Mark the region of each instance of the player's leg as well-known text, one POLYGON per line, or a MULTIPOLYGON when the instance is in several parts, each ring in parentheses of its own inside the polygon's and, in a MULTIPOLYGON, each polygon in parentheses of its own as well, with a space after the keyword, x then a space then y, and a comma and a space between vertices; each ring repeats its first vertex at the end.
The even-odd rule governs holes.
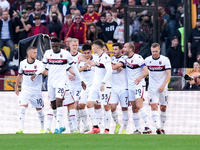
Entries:
POLYGON ((79 133, 78 128, 77 122, 76 113, 75 105, 73 104, 71 104, 67 106, 68 108, 69 113, 69 117, 71 121, 73 128, 73 133, 79 133))
POLYGON ((118 114, 116 110, 118 103, 119 99, 118 96, 117 91, 112 90, 111 98, 109 103, 111 108, 111 114, 113 119, 115 123, 116 124, 114 133, 117 134, 119 133, 119 130, 121 126, 120 125, 118 119, 118 114))
POLYGON ((40 133, 45 133, 44 130, 44 114, 42 108, 36 108, 37 114, 38 112, 38 117, 40 121, 40 126, 41 130, 40 128, 40 133))
POLYGON ((111 108, 109 104, 111 96, 111 88, 105 88, 105 90, 101 92, 100 90, 100 95, 101 101, 104 106, 104 111, 105 109, 104 114, 104 125, 105 131, 104 129, 104 134, 109 134, 110 125, 111 117, 111 108))
POLYGON ((145 124, 145 128, 143 132, 145 134, 147 134, 152 133, 151 129, 149 127, 149 122, 148 115, 144 107, 143 106, 143 102, 144 98, 143 97, 144 93, 144 89, 142 85, 138 85, 135 90, 136 106, 137 108, 141 114, 143 120, 145 124))
POLYGON ((123 125, 122 134, 126 134, 126 131, 129 119, 128 112, 128 90, 126 89, 127 90, 122 90, 119 96, 120 96, 120 104, 122 109, 123 117, 123 125))
POLYGON ((95 100, 100 98, 99 97, 99 96, 97 88, 95 89, 96 88, 91 88, 90 93, 89 91, 88 103, 87 101, 88 114, 92 122, 92 126, 93 126, 92 130, 87 134, 90 134, 99 133, 100 131, 99 127, 97 123, 95 109, 94 111, 95 100))
POLYGON ((160 99, 160 112, 161 110, 160 115, 160 120, 161 126, 160 124, 162 134, 165 134, 164 126, 167 118, 166 111, 168 102, 168 98, 167 91, 163 91, 161 94, 160 99))
POLYGON ((81 93, 81 98, 79 102, 79 112, 80 118, 82 121, 84 126, 83 129, 83 133, 90 131, 89 130, 89 128, 87 120, 87 112, 85 108, 87 102, 87 98, 88 96, 89 90, 82 90, 81 93))
POLYGON ((80 96, 81 92, 81 88, 77 85, 77 87, 74 87, 73 92, 72 91, 75 102, 75 103, 74 106, 75 104, 76 116, 77 120, 78 130, 80 130, 80 119, 79 104, 80 96))
POLYGON ((18 134, 22 134, 23 132, 24 123, 25 117, 25 113, 28 106, 28 104, 24 105, 20 105, 20 112, 19 117, 19 121, 20 125, 19 123, 19 130, 15 133, 18 134))
POLYGON ((46 117, 46 133, 51 133, 51 126, 53 118, 53 110, 51 106, 50 107, 46 117))
POLYGON ((94 108, 95 108, 96 117, 97 123, 99 127, 100 128, 101 128, 102 122, 102 114, 101 103, 98 101, 96 101, 95 104, 94 108))

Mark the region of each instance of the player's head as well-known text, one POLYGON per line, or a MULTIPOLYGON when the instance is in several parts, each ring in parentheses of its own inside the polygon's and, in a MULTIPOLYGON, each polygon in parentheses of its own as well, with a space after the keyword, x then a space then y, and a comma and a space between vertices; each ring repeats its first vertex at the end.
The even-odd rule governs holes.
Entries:
POLYGON ((197 61, 199 61, 200 63, 200 53, 197 53, 197 61))
POLYGON ((28 59, 30 59, 35 60, 37 57, 37 48, 32 46, 30 46, 29 48, 28 46, 27 53, 28 59))
POLYGON ((123 48, 125 56, 126 55, 128 55, 133 53, 134 55, 135 48, 134 44, 132 42, 128 42, 126 43, 125 43, 123 48))
POLYGON ((122 51, 123 47, 121 43, 116 43, 114 44, 113 45, 113 53, 115 57, 120 57, 122 55, 122 51))
POLYGON ((104 43, 103 50, 107 55, 111 55, 109 53, 109 51, 108 47, 106 43, 104 43))
POLYGON ((103 48, 104 44, 102 40, 95 40, 93 43, 93 47, 94 53, 97 53, 99 51, 103 51, 103 48))
POLYGON ((86 44, 82 46, 83 55, 86 59, 90 59, 92 55, 91 46, 90 44, 86 44))
POLYGON ((199 70, 200 68, 200 62, 196 61, 193 63, 193 67, 195 70, 199 70))
POLYGON ((160 45, 157 43, 153 43, 151 46, 151 50, 152 56, 154 59, 158 59, 160 56, 160 45))
POLYGON ((72 38, 70 44, 70 53, 72 54, 76 54, 78 52, 79 40, 75 38, 72 38))
POLYGON ((60 39, 56 37, 51 39, 51 43, 53 51, 57 53, 58 52, 60 51, 60 39))

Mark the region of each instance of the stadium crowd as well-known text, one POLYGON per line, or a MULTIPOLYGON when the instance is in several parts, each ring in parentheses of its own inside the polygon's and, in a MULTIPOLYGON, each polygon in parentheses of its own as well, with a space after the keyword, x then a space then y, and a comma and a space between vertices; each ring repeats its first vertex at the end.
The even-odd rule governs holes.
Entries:
MULTIPOLYGON (((17 64, 15 60, 18 52, 16 44, 21 40, 41 33, 60 38, 63 43, 67 44, 67 37, 75 38, 79 39, 80 49, 82 44, 91 43, 97 39, 102 39, 105 43, 112 44, 118 42, 124 44, 124 6, 127 5, 133 6, 135 5, 154 6, 154 0, 110 0, 112 1, 104 0, 49 0, 19 0, 15 1, 11 0, 0 0, 0 47, 4 51, 7 58, 1 66, 0 74, 4 74, 7 70, 11 72, 11 75, 15 75, 15 71, 17 71, 17 64)), ((162 54, 169 57, 172 64, 172 68, 179 68, 183 67, 183 63, 184 43, 184 31, 183 22, 184 12, 183 5, 181 0, 175 1, 171 0, 165 1, 161 0, 158 8, 161 33, 160 37, 161 41, 162 54), (173 45, 174 35, 178 41, 178 47, 173 45)), ((152 13, 145 10, 141 12, 130 11, 130 20, 129 33, 130 41, 134 42, 136 47, 136 53, 140 54, 145 58, 150 55, 150 46, 152 43, 153 26, 152 21, 152 13)), ((199 53, 199 41, 194 39, 199 37, 199 32, 195 32, 198 28, 200 20, 197 20, 197 27, 193 29, 188 39, 188 58, 191 58, 190 68, 196 60, 197 53, 199 53)))
MULTIPOLYGON (((152 118, 156 127, 157 134, 165 134, 164 126, 166 119, 167 97, 167 86, 171 76, 171 68, 179 68, 183 67, 184 48, 183 33, 183 21, 184 13, 182 4, 170 0, 159 4, 158 8, 161 33, 160 37, 162 42, 162 47, 157 43, 153 43, 153 28, 151 12, 144 10, 141 12, 130 11, 129 37, 131 42, 124 43, 124 5, 143 5, 145 6, 154 5, 154 1, 148 0, 73 0, 70 1, 52 0, 45 1, 23 0, 13 1, 1 0, 0 5, 0 48, 6 46, 10 48, 10 52, 7 56, 7 49, 0 50, 0 56, 1 74, 9 70, 13 76, 18 69, 17 62, 18 51, 14 45, 21 40, 41 33, 47 34, 51 37, 52 49, 46 51, 43 57, 43 63, 36 61, 37 51, 35 47, 29 47, 27 50, 27 59, 20 63, 15 90, 16 94, 19 95, 18 86, 23 77, 20 108, 20 128, 16 133, 23 133, 23 127, 25 116, 25 112, 28 105, 28 99, 31 100, 32 106, 36 108, 41 125, 41 133, 51 133, 51 123, 54 115, 56 119, 56 127, 53 133, 61 133, 66 130, 62 123, 63 106, 67 106, 68 110, 68 118, 70 129, 72 133, 79 133, 80 129, 79 125, 81 119, 84 125, 83 132, 95 133, 99 133, 102 118, 101 107, 104 106, 104 134, 108 134, 111 117, 113 118, 116 124, 115 133, 118 134, 121 126, 118 120, 118 116, 116 109, 119 100, 121 105, 123 114, 123 127, 122 134, 126 134, 126 130, 129 118, 127 113, 128 105, 132 105, 133 119, 136 129, 133 133, 137 134, 141 134, 139 122, 140 114, 145 123, 144 134, 148 134, 152 132, 149 126, 149 122, 146 111, 143 107, 143 91, 144 79, 149 73, 149 96, 152 113, 152 118), (42 98, 38 87, 41 83, 42 78, 41 74, 48 75, 48 92, 51 103, 50 109, 47 115, 47 128, 44 132, 44 115, 42 111, 42 98), (114 55, 111 60, 107 44, 112 45, 114 55), (87 111, 93 126, 91 132, 87 123, 87 111), (65 86, 66 68, 68 72, 68 80, 65 86), (91 45, 93 46, 94 55, 92 55, 91 45), (160 102, 160 109, 158 109, 158 102, 160 102), (38 94, 32 94, 33 91, 38 94), (59 49, 61 45, 63 49, 59 49)), ((197 18, 197 25, 191 32, 188 42, 188 57, 192 59, 192 63, 196 62, 200 43, 198 39, 200 27, 200 20, 197 18)))

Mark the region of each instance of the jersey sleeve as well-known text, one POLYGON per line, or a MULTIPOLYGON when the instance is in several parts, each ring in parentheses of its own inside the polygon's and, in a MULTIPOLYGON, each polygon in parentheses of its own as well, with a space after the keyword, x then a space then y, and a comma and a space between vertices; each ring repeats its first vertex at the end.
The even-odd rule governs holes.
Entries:
POLYGON ((69 65, 72 65, 74 62, 72 57, 68 51, 67 60, 69 65))
POLYGON ((142 56, 138 56, 138 57, 137 61, 139 66, 142 68, 145 66, 146 66, 145 63, 144 58, 143 60, 142 56))
POLYGON ((122 56, 119 60, 119 63, 122 63, 124 67, 126 65, 125 62, 125 57, 122 56))
POLYGON ((18 72, 21 76, 23 73, 22 64, 23 62, 21 60, 20 65, 18 72))
POLYGON ((43 62, 45 64, 49 63, 48 62, 47 53, 47 51, 46 51, 43 57, 42 63, 43 62))
POLYGON ((171 65, 169 60, 166 56, 165 69, 166 70, 171 69, 171 65))

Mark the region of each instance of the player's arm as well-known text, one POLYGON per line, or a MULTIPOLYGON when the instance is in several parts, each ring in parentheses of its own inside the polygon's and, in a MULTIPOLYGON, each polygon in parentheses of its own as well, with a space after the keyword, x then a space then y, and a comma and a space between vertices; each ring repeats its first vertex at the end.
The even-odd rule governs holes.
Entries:
POLYGON ((112 68, 113 70, 117 70, 119 68, 124 66, 124 63, 120 62, 116 64, 112 64, 112 68))
POLYGON ((141 80, 141 79, 145 78, 149 73, 149 72, 145 64, 141 65, 143 72, 143 74, 137 78, 134 82, 137 86, 140 82, 141 80))
POLYGON ((163 84, 160 86, 158 90, 160 93, 163 92, 164 89, 167 84, 170 80, 171 76, 171 69, 167 69, 169 70, 166 70, 166 73, 167 75, 163 84))
POLYGON ((101 85, 100 90, 103 91, 105 90, 105 85, 110 78, 111 78, 112 74, 112 66, 110 62, 108 63, 107 63, 104 65, 106 69, 106 73, 101 85))
POLYGON ((18 87, 22 79, 23 75, 24 74, 18 74, 17 78, 16 78, 15 91, 16 95, 19 96, 19 92, 18 87))

